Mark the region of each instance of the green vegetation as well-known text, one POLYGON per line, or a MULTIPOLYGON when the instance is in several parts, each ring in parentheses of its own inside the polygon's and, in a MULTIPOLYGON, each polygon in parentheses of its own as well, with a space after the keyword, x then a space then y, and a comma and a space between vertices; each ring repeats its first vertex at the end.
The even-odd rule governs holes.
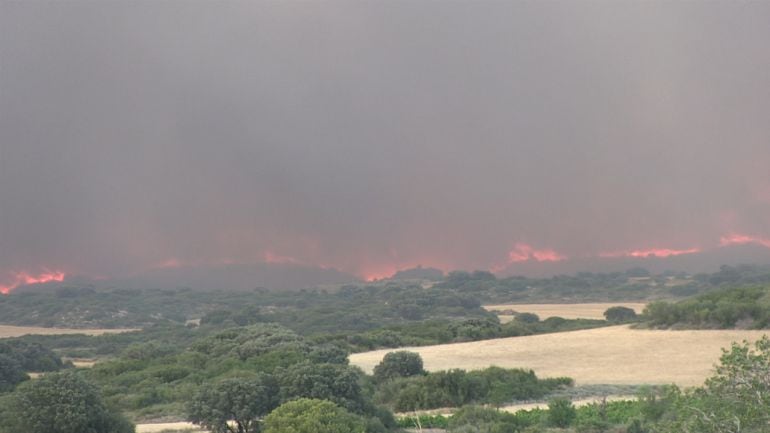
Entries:
POLYGON ((770 326, 770 287, 742 287, 725 289, 675 303, 655 302, 648 305, 643 314, 646 326, 661 328, 675 327, 680 328, 702 328, 719 329, 739 327, 749 329, 763 329, 770 326))
POLYGON ((626 323, 636 321, 638 317, 636 313, 633 309, 621 306, 615 306, 607 309, 604 313, 604 315, 607 321, 615 324, 620 323, 626 323))
POLYGON ((19 291, 0 297, 0 315, 5 323, 19 325, 86 327, 146 327, 159 324, 185 324, 189 319, 215 325, 243 326, 256 323, 279 323, 304 335, 343 332, 353 334, 432 319, 483 318, 489 315, 479 307, 483 303, 578 302, 678 298, 712 291, 723 287, 770 283, 770 268, 754 266, 724 266, 717 273, 692 275, 671 272, 655 275, 638 268, 624 272, 560 275, 549 278, 497 277, 488 272, 452 272, 442 281, 427 289, 407 281, 388 281, 358 285, 345 285, 334 291, 316 290, 303 290, 295 292, 279 292, 260 289, 243 292, 221 291, 196 291, 189 289, 98 289, 91 287, 64 287, 51 291, 19 291), (347 315, 339 316, 338 311, 347 311, 347 315))
POLYGON ((689 432, 716 433, 738 432, 747 433, 756 433, 767 432, 770 421, 770 347, 770 340, 766 337, 753 345, 746 343, 733 345, 730 350, 724 351, 715 375, 709 379, 703 387, 681 393, 676 390, 673 397, 671 406, 660 416, 659 429, 660 433, 689 432))
POLYGON ((61 358, 50 349, 39 344, 20 340, 0 341, 0 393, 12 391, 19 384, 29 379, 27 372, 47 372, 56 371, 72 365, 62 362, 61 358))
MULTIPOLYGON (((551 317, 542 321, 531 321, 515 320, 502 325, 496 315, 489 315, 483 318, 455 319, 431 319, 382 328, 364 333, 350 334, 336 334, 317 337, 318 341, 324 341, 346 348, 351 352, 367 351, 382 348, 397 348, 407 346, 419 346, 483 340, 496 338, 511 337, 596 328, 610 325, 608 321, 587 319, 566 319, 559 317, 551 317)), ((523 314, 524 318, 536 315, 523 314)))
POLYGON ((19 384, 29 379, 29 377, 21 367, 18 361, 8 355, 0 354, 0 393, 11 391, 19 384))
POLYGON ((752 345, 748 343, 733 344, 729 350, 725 350, 715 373, 702 387, 683 391, 674 386, 642 389, 636 400, 594 403, 576 408, 567 400, 560 399, 549 402, 548 410, 538 409, 511 414, 488 407, 464 406, 450 417, 438 415, 407 416, 399 419, 399 426, 406 427, 416 426, 445 428, 451 433, 480 432, 507 432, 518 433, 544 431, 548 427, 556 427, 555 432, 600 433, 608 432, 629 433, 766 433, 770 422, 770 340, 766 337, 752 345))
POLYGON ((304 398, 288 402, 282 405, 265 418, 265 433, 361 433, 365 431, 365 423, 363 419, 328 401, 304 398))
POLYGON ((565 428, 571 425, 577 416, 577 411, 570 400, 562 398, 557 398, 549 401, 548 406, 547 418, 550 425, 561 428, 565 428))
POLYGON ((231 428, 228 422, 233 422, 239 433, 252 433, 259 432, 262 418, 278 406, 279 402, 277 382, 270 375, 258 374, 254 377, 246 379, 226 379, 210 386, 202 387, 199 392, 189 403, 187 419, 214 433, 229 433, 231 428))
POLYGON ((0 431, 10 433, 134 433, 134 426, 120 414, 110 409, 102 402, 97 388, 85 380, 75 371, 48 374, 38 380, 25 383, 11 396, 8 406, 2 408, 3 413, 0 431))
POLYGON ((375 381, 382 382, 396 378, 402 378, 426 374, 423 368, 423 361, 419 354, 413 352, 403 351, 399 351, 386 354, 381 362, 374 368, 373 374, 375 381))
POLYGON ((572 385, 573 381, 568 378, 538 379, 533 371, 518 369, 505 369, 497 367, 491 367, 486 369, 468 372, 458 369, 414 375, 407 377, 395 377, 379 385, 375 397, 376 401, 401 412, 448 407, 459 407, 470 404, 490 404, 498 406, 522 400, 538 399, 558 389, 572 385))
POLYGON ((769 409, 766 371, 770 370, 770 343, 734 346, 724 357, 715 377, 702 388, 682 391, 674 387, 645 391, 637 401, 600 403, 577 408, 562 397, 573 392, 571 378, 539 379, 532 370, 492 368, 478 371, 454 370, 426 373, 418 354, 394 351, 368 376, 347 363, 349 353, 368 349, 479 340, 590 328, 635 320, 633 311, 619 307, 608 309, 605 320, 549 318, 544 320, 524 311, 506 324, 480 307, 480 302, 589 298, 591 290, 617 290, 618 299, 669 294, 689 284, 703 294, 677 303, 654 302, 640 318, 643 327, 770 327, 770 289, 762 286, 720 287, 734 282, 761 281, 768 272, 754 267, 723 268, 717 273, 689 278, 681 275, 652 276, 639 269, 620 274, 585 274, 547 279, 497 278, 487 272, 453 273, 431 288, 395 282, 343 287, 332 293, 314 290, 291 293, 260 290, 239 293, 147 290, 141 291, 62 289, 54 293, 20 293, 0 298, 0 313, 17 322, 46 318, 46 324, 67 324, 70 317, 80 326, 144 326, 141 331, 93 337, 83 335, 30 336, 0 341, 0 433, 37 432, 19 420, 58 398, 88 402, 86 411, 61 404, 63 415, 47 410, 40 423, 50 423, 53 416, 68 416, 62 427, 100 433, 104 427, 115 433, 131 432, 131 425, 115 413, 122 412, 131 420, 188 419, 217 433, 236 431, 346 431, 381 433, 397 429, 392 413, 444 407, 459 408, 454 418, 419 417, 401 424, 443 427, 452 432, 532 432, 544 430, 585 433, 612 431, 620 433, 726 432, 738 420, 744 433, 760 432, 769 409), (69 367, 60 357, 100 359, 92 369, 46 374, 40 380, 28 381, 25 371, 52 372, 69 367), (509 414, 494 409, 514 402, 550 399, 550 408, 509 414), (60 395, 52 391, 52 381, 63 390, 60 395))

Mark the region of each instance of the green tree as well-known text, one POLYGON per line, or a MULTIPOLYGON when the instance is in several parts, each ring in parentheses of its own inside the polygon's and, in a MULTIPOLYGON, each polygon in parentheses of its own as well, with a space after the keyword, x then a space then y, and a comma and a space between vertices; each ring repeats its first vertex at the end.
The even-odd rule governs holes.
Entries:
POLYGON ((740 344, 734 343, 730 350, 725 350, 716 369, 716 374, 706 381, 705 386, 679 396, 673 403, 669 411, 663 416, 659 426, 654 431, 669 433, 677 432, 692 433, 766 433, 770 422, 770 339, 766 335, 752 346, 746 342, 740 344))
POLYGON ((621 306, 615 306, 609 308, 604 312, 604 316, 607 321, 615 323, 622 323, 634 321, 637 319, 637 314, 633 309, 621 306))
POLYGON ((121 415, 108 409, 102 401, 97 389, 73 371, 48 374, 37 380, 21 384, 12 397, 9 410, 11 417, 7 420, 11 425, 7 427, 9 433, 134 433, 134 426, 121 415))
POLYGON ((425 374, 423 367, 423 361, 421 357, 418 353, 406 351, 397 351, 386 354, 383 359, 374 369, 373 375, 377 381, 383 381, 399 377, 407 377, 425 374))
POLYGON ((223 380, 212 386, 204 385, 201 390, 188 405, 188 420, 205 428, 214 433, 252 433, 260 431, 260 422, 263 417, 279 405, 277 381, 267 374, 260 374, 255 377, 247 379, 236 378, 223 380))
POLYGON ((57 371, 63 368, 64 364, 59 356, 49 349, 37 343, 32 343, 17 339, 5 341, 0 343, 0 353, 15 359, 19 363, 21 368, 25 371, 44 372, 57 371))
POLYGON ((322 399, 331 401, 355 413, 364 413, 367 409, 369 404, 362 391, 360 383, 362 373, 355 368, 346 365, 332 364, 299 363, 281 371, 278 377, 282 402, 298 398, 322 399))
POLYGON ((515 315, 515 321, 526 324, 531 324, 539 322, 540 318, 536 314, 527 312, 523 312, 515 315))
POLYGON ((265 433, 364 433, 366 424, 362 418, 353 414, 329 401, 323 400, 302 398, 285 403, 270 413, 265 419, 265 433))
POLYGON ((20 383, 29 379, 29 378, 23 370, 17 360, 5 354, 0 354, 0 392, 6 392, 11 391, 20 383))

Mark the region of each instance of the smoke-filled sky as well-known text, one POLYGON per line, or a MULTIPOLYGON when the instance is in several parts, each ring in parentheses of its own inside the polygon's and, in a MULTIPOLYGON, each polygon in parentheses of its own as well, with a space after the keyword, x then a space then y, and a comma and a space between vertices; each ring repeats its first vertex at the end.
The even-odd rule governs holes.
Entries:
POLYGON ((65 275, 122 276, 161 267, 278 262, 331 267, 363 277, 382 276, 412 265, 504 271, 521 262, 704 251, 730 243, 770 242, 770 161, 770 2, 572 1, 326 1, 314 2, 76 1, 0 1, 0 287, 65 275))

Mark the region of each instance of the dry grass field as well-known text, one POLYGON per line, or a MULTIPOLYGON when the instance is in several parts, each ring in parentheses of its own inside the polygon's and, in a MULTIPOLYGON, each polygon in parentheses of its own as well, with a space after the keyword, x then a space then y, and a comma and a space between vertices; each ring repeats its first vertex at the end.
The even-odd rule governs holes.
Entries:
MULTIPOLYGON (((570 319, 584 318, 589 319, 604 319, 603 313, 609 308, 615 306, 622 306, 633 309, 638 313, 641 313, 646 305, 645 303, 631 302, 619 302, 615 303, 591 303, 569 304, 512 304, 488 305, 483 307, 489 311, 503 311, 512 310, 521 313, 525 312, 537 314, 541 319, 555 316, 570 319)), ((498 316, 503 324, 513 319, 512 315, 502 314, 498 316)))
MULTIPOLYGON (((541 377, 569 376, 575 379, 578 384, 663 384, 675 383, 682 386, 700 385, 711 373, 721 354, 721 349, 729 347, 732 341, 757 340, 768 331, 728 330, 634 330, 624 325, 587 330, 422 347, 404 348, 421 354, 427 371, 435 371, 456 368, 479 369, 494 365, 509 368, 531 368, 541 377)), ((350 355, 350 362, 370 373, 384 355, 394 349, 388 349, 350 355)))
POLYGON ((162 423, 140 424, 136 424, 136 433, 149 433, 172 432, 206 433, 206 431, 191 423, 185 422, 172 422, 170 423, 162 423))
MULTIPOLYGON (((607 402, 630 400, 635 400, 637 397, 633 395, 610 395, 603 397, 596 397, 577 399, 571 400, 574 406, 579 407, 601 402, 603 400, 607 402)), ((527 403, 513 404, 500 407, 501 410, 512 413, 515 413, 522 410, 530 410, 540 408, 546 410, 548 406, 548 402, 535 402, 533 403, 527 403)), ((413 416, 416 414, 423 415, 451 415, 459 409, 455 407, 444 408, 398 413, 395 415, 398 417, 413 416)))
POLYGON ((0 338, 8 338, 17 337, 25 335, 52 335, 75 334, 96 335, 127 332, 136 331, 136 329, 80 329, 58 328, 32 327, 20 326, 0 325, 0 338))

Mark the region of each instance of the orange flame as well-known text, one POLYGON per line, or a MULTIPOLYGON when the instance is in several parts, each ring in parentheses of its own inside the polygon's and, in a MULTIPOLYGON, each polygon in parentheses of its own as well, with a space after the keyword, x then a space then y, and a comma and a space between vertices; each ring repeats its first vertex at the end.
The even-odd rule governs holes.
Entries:
POLYGON ((301 264, 301 261, 295 258, 290 256, 286 256, 275 253, 269 250, 268 250, 263 253, 263 262, 271 264, 301 264))
POLYGON ((10 283, 9 281, 4 284, 0 284, 0 293, 7 294, 19 286, 57 281, 59 282, 63 281, 65 277, 65 273, 61 271, 47 271, 37 274, 32 274, 25 271, 11 273, 10 283))
POLYGON ((540 262, 555 262, 567 259, 567 257, 551 249, 536 249, 529 245, 524 243, 516 243, 513 248, 508 254, 508 263, 522 262, 532 260, 540 262))
POLYGON ((368 263, 359 268, 354 274, 367 282, 374 282, 379 280, 388 279, 400 271, 421 267, 427 267, 439 269, 445 272, 454 267, 434 259, 423 259, 425 260, 404 261, 376 263, 368 263))
POLYGON ((653 257, 658 258, 662 258, 681 255, 701 252, 700 248, 677 249, 661 248, 654 248, 650 249, 635 250, 625 251, 621 251, 600 253, 599 256, 605 258, 626 257, 645 258, 649 258, 653 257))
POLYGON ((720 237, 720 246, 736 245, 753 244, 760 245, 765 247, 770 248, 770 239, 759 237, 755 237, 743 234, 732 234, 725 236, 720 237))
POLYGON ((494 264, 490 268, 491 272, 496 273, 504 271, 511 264, 531 261, 540 262, 557 262, 567 260, 567 256, 559 253, 552 249, 537 249, 526 243, 518 242, 514 246, 508 253, 507 262, 494 264))

